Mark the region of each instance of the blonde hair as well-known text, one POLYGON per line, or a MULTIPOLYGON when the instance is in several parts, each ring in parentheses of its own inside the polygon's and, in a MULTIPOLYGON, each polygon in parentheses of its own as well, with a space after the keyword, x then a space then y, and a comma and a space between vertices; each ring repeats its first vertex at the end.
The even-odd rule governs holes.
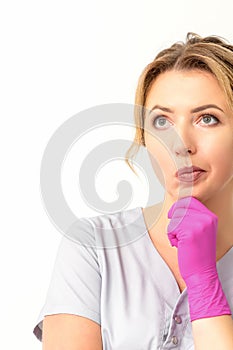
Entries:
POLYGON ((136 129, 134 140, 132 144, 125 154, 125 160, 127 164, 136 175, 137 174, 130 161, 136 156, 140 146, 145 146, 144 135, 144 108, 149 90, 152 84, 158 76, 160 74, 166 71, 177 70, 177 71, 198 70, 207 71, 213 74, 217 79, 226 96, 228 105, 233 111, 233 46, 229 44, 226 40, 218 36, 214 36, 202 37, 195 33, 189 32, 186 37, 186 43, 180 41, 175 43, 170 47, 159 52, 155 58, 143 71, 139 79, 135 99, 135 107, 134 118, 136 129))

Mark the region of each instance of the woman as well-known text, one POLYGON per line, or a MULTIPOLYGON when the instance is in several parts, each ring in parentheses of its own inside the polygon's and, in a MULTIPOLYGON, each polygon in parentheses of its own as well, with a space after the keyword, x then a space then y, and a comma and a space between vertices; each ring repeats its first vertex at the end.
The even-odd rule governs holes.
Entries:
MULTIPOLYGON (((141 350, 162 349, 229 350, 233 348, 233 276, 232 272, 233 262, 233 203, 232 199, 233 187, 233 47, 217 37, 202 37, 189 32, 185 44, 177 43, 159 53, 153 62, 146 67, 140 78, 136 95, 135 117, 136 127, 135 141, 138 148, 141 144, 148 150, 155 173, 165 188, 164 202, 144 209, 140 207, 114 214, 83 219, 82 228, 94 242, 90 247, 79 245, 64 237, 59 249, 46 303, 40 314, 34 333, 42 341, 42 321, 43 323, 43 350, 76 349, 88 350, 113 349, 124 349, 141 350), (124 245, 115 245, 114 249, 104 248, 105 230, 117 239, 124 227, 124 237, 138 231, 138 239, 124 245)), ((132 167, 128 160, 135 155, 134 144, 126 154, 127 163, 132 167)))

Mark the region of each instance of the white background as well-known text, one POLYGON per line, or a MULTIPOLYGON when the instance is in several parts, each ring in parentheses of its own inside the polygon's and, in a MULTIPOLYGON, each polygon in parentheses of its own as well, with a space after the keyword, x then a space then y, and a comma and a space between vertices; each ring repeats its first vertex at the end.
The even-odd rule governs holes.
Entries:
MULTIPOLYGON (((232 24, 233 0, 211 1, 185 1, 119 0, 53 1, 49 0, 33 1, 9 1, 0 4, 1 62, 0 82, 1 96, 0 110, 1 120, 1 228, 0 262, 1 270, 1 311, 0 315, 1 329, 1 349, 41 349, 41 344, 32 333, 36 320, 45 298, 57 249, 61 235, 52 224, 44 209, 40 193, 40 163, 45 148, 51 136, 62 123, 75 114, 89 107, 106 103, 118 102, 133 103, 135 89, 138 77, 144 66, 152 60, 158 51, 179 40, 184 40, 187 32, 192 31, 204 36, 213 34, 223 36, 233 43, 232 24)), ((76 204, 82 207, 83 215, 95 215, 89 209, 76 192, 76 204)), ((146 186, 142 192, 129 206, 143 205, 146 200, 146 186)), ((111 197, 115 199, 115 187, 111 197)))

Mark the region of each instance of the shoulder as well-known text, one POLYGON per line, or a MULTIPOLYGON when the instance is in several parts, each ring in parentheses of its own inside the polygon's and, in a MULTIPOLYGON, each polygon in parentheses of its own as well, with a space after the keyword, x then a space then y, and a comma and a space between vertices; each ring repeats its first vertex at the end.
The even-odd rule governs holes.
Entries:
POLYGON ((88 217, 84 218, 92 227, 92 238, 95 242, 96 248, 113 248, 122 246, 128 243, 138 239, 145 234, 146 229, 141 207, 136 207, 134 208, 120 211, 92 217, 88 217))
POLYGON ((101 257, 105 256, 104 251, 114 248, 115 250, 124 246, 132 247, 132 243, 140 239, 147 232, 143 218, 141 207, 137 207, 132 209, 122 210, 118 212, 110 213, 89 217, 84 217, 76 220, 65 233, 60 243, 57 256, 56 263, 57 268, 62 269, 69 265, 68 271, 72 266, 72 270, 76 270, 82 266, 84 271, 88 266, 92 265, 92 271, 96 270, 97 273, 101 267, 101 257))
POLYGON ((66 231, 64 235, 71 241, 86 248, 94 249, 98 247, 101 248, 109 248, 126 244, 130 238, 131 241, 136 239, 140 236, 145 233, 145 223, 143 219, 142 211, 141 207, 135 207, 135 208, 118 211, 119 212, 108 213, 90 217, 83 217, 76 220, 66 231))

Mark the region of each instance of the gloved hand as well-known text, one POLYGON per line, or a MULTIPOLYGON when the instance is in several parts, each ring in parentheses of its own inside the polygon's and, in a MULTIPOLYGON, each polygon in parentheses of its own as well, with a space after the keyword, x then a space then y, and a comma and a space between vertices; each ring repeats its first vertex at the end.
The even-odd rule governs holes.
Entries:
POLYGON ((231 315, 231 311, 224 293, 218 276, 216 264, 216 240, 218 217, 203 205, 200 201, 193 197, 186 197, 179 200, 173 204, 168 213, 168 218, 171 219, 168 228, 168 235, 171 245, 178 248, 178 262, 181 275, 185 282, 187 287, 191 321, 197 319, 218 316, 227 314, 231 315))

